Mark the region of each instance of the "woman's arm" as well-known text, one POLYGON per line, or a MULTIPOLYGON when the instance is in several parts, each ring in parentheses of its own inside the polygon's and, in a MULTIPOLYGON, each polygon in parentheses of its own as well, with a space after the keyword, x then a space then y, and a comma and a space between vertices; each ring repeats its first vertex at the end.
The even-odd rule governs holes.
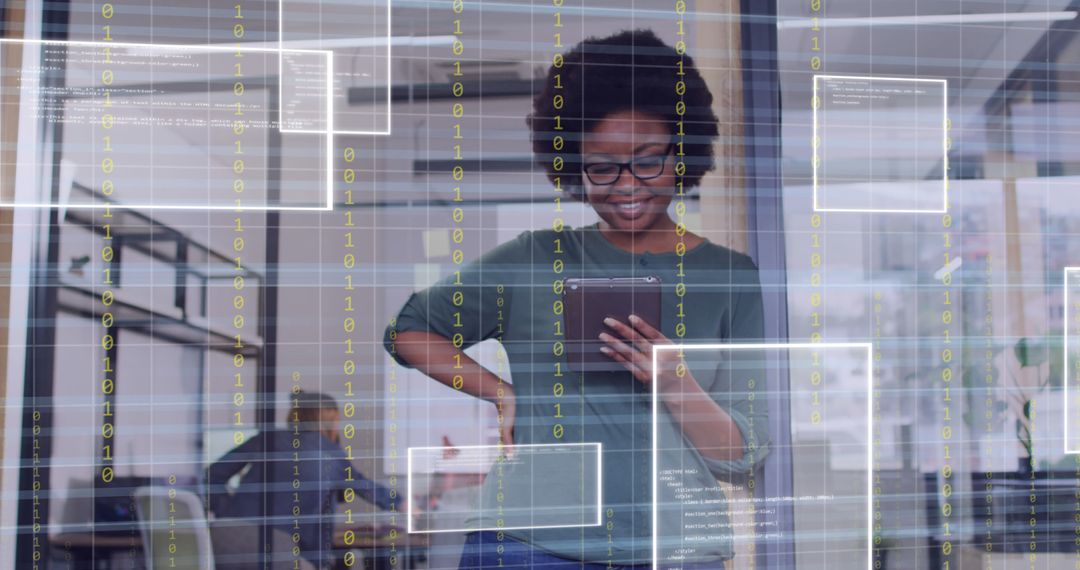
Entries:
POLYGON ((387 328, 384 337, 384 345, 390 355, 402 365, 417 369, 443 384, 495 404, 499 414, 500 441, 506 445, 512 444, 515 413, 515 394, 511 386, 467 356, 463 350, 486 339, 497 338, 502 334, 503 314, 509 312, 517 276, 530 274, 531 232, 524 232, 516 238, 504 243, 428 288, 413 294, 387 328))
POLYGON ((682 428, 682 432, 701 455, 707 458, 724 461, 734 461, 742 458, 744 454, 744 441, 739 428, 730 415, 705 392, 691 373, 687 371, 683 378, 659 382, 657 389, 663 403, 682 428))
POLYGON ((450 340, 436 333, 411 330, 396 333, 395 348, 399 358, 418 370, 444 384, 451 387, 458 383, 462 392, 493 403, 499 412, 500 442, 508 446, 513 444, 513 430, 516 406, 515 395, 511 384, 505 382, 454 346, 450 340))

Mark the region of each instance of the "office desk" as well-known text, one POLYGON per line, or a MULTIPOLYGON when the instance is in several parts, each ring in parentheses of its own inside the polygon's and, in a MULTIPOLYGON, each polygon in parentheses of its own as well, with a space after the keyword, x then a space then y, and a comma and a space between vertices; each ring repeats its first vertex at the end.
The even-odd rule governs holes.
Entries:
MULTIPOLYGON (((355 534, 352 544, 345 544, 346 529, 342 528, 335 533, 333 544, 336 549, 361 551, 364 557, 365 567, 374 570, 403 570, 411 567, 410 561, 425 552, 429 544, 428 534, 409 534, 400 528, 395 537, 388 530, 362 526, 352 528, 355 534)), ((136 532, 129 534, 82 532, 70 532, 50 536, 49 543, 55 550, 70 552, 73 569, 106 569, 111 567, 114 560, 125 551, 136 563, 136 567, 141 567, 143 561, 141 536, 136 532)))
POLYGON ((78 570, 85 569, 107 569, 112 567, 114 562, 122 552, 128 551, 128 557, 136 562, 136 567, 141 569, 143 562, 141 535, 137 532, 129 534, 81 532, 69 532, 50 536, 49 541, 52 549, 70 554, 71 567, 78 570))

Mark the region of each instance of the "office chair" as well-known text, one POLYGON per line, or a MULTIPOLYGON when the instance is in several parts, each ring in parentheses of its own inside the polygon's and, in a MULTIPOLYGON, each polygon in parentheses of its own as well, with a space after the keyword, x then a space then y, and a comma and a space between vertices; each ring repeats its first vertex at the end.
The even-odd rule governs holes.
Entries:
POLYGON ((134 491, 135 503, 147 566, 149 570, 172 568, 196 570, 214 570, 215 565, 205 510, 199 497, 190 491, 156 486, 143 486, 134 491))

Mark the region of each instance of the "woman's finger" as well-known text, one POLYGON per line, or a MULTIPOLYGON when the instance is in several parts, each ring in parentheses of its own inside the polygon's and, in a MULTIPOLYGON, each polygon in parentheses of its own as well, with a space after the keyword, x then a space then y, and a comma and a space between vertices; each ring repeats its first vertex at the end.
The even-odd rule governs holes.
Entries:
POLYGON ((612 317, 606 317, 603 322, 621 336, 625 339, 633 341, 635 337, 641 336, 634 330, 634 328, 612 317))
POLYGON ((634 364, 640 368, 647 370, 651 362, 651 354, 645 353, 632 348, 622 341, 606 333, 600 333, 600 339, 607 343, 609 347, 621 355, 629 362, 634 364))
POLYGON ((621 354, 615 352, 611 349, 607 347, 601 347, 601 351, 624 366, 638 381, 645 383, 649 382, 650 376, 643 369, 628 360, 621 354))
POLYGON ((500 435, 500 442, 502 445, 504 455, 508 458, 512 457, 513 453, 513 427, 505 425, 499 429, 500 435))
POLYGON ((514 436, 514 431, 516 411, 515 406, 509 406, 505 408, 500 408, 498 420, 499 420, 499 430, 500 442, 503 447, 503 452, 507 458, 513 456, 514 436))
POLYGON ((606 333, 600 333, 600 339, 607 343, 607 347, 601 347, 609 349, 617 354, 622 354, 628 359, 633 358, 634 349, 627 347, 626 343, 606 333))
POLYGON ((652 325, 636 315, 631 314, 628 319, 631 325, 643 336, 649 340, 654 344, 662 343, 669 344, 670 340, 652 325))
POLYGON ((635 329, 613 318, 609 317, 604 320, 605 324, 612 328, 627 340, 630 341, 637 350, 647 355, 650 355, 652 346, 648 339, 635 329))
POLYGON ((605 346, 600 349, 603 353, 607 355, 614 360, 628 367, 633 365, 628 359, 621 354, 612 350, 611 348, 605 346))
POLYGON ((637 352, 623 341, 607 333, 602 332, 599 336, 600 340, 604 341, 610 349, 623 356, 629 361, 633 361, 637 352))

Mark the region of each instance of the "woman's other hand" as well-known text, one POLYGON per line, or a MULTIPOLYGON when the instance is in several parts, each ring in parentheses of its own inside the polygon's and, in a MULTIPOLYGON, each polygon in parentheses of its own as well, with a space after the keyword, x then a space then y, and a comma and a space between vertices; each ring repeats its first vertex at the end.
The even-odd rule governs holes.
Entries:
POLYGON ((516 399, 512 386, 465 354, 448 339, 435 333, 420 331, 404 331, 397 334, 396 345, 397 353, 405 361, 427 375, 450 387, 494 404, 500 417, 499 428, 500 443, 508 447, 507 455, 513 443, 513 433, 516 414, 516 399))
POLYGON ((499 428, 499 436, 500 444, 504 447, 503 451, 508 458, 513 454, 514 434, 514 427, 516 415, 516 396, 510 384, 502 384, 499 388, 500 392, 497 398, 494 402, 498 413, 499 428))

